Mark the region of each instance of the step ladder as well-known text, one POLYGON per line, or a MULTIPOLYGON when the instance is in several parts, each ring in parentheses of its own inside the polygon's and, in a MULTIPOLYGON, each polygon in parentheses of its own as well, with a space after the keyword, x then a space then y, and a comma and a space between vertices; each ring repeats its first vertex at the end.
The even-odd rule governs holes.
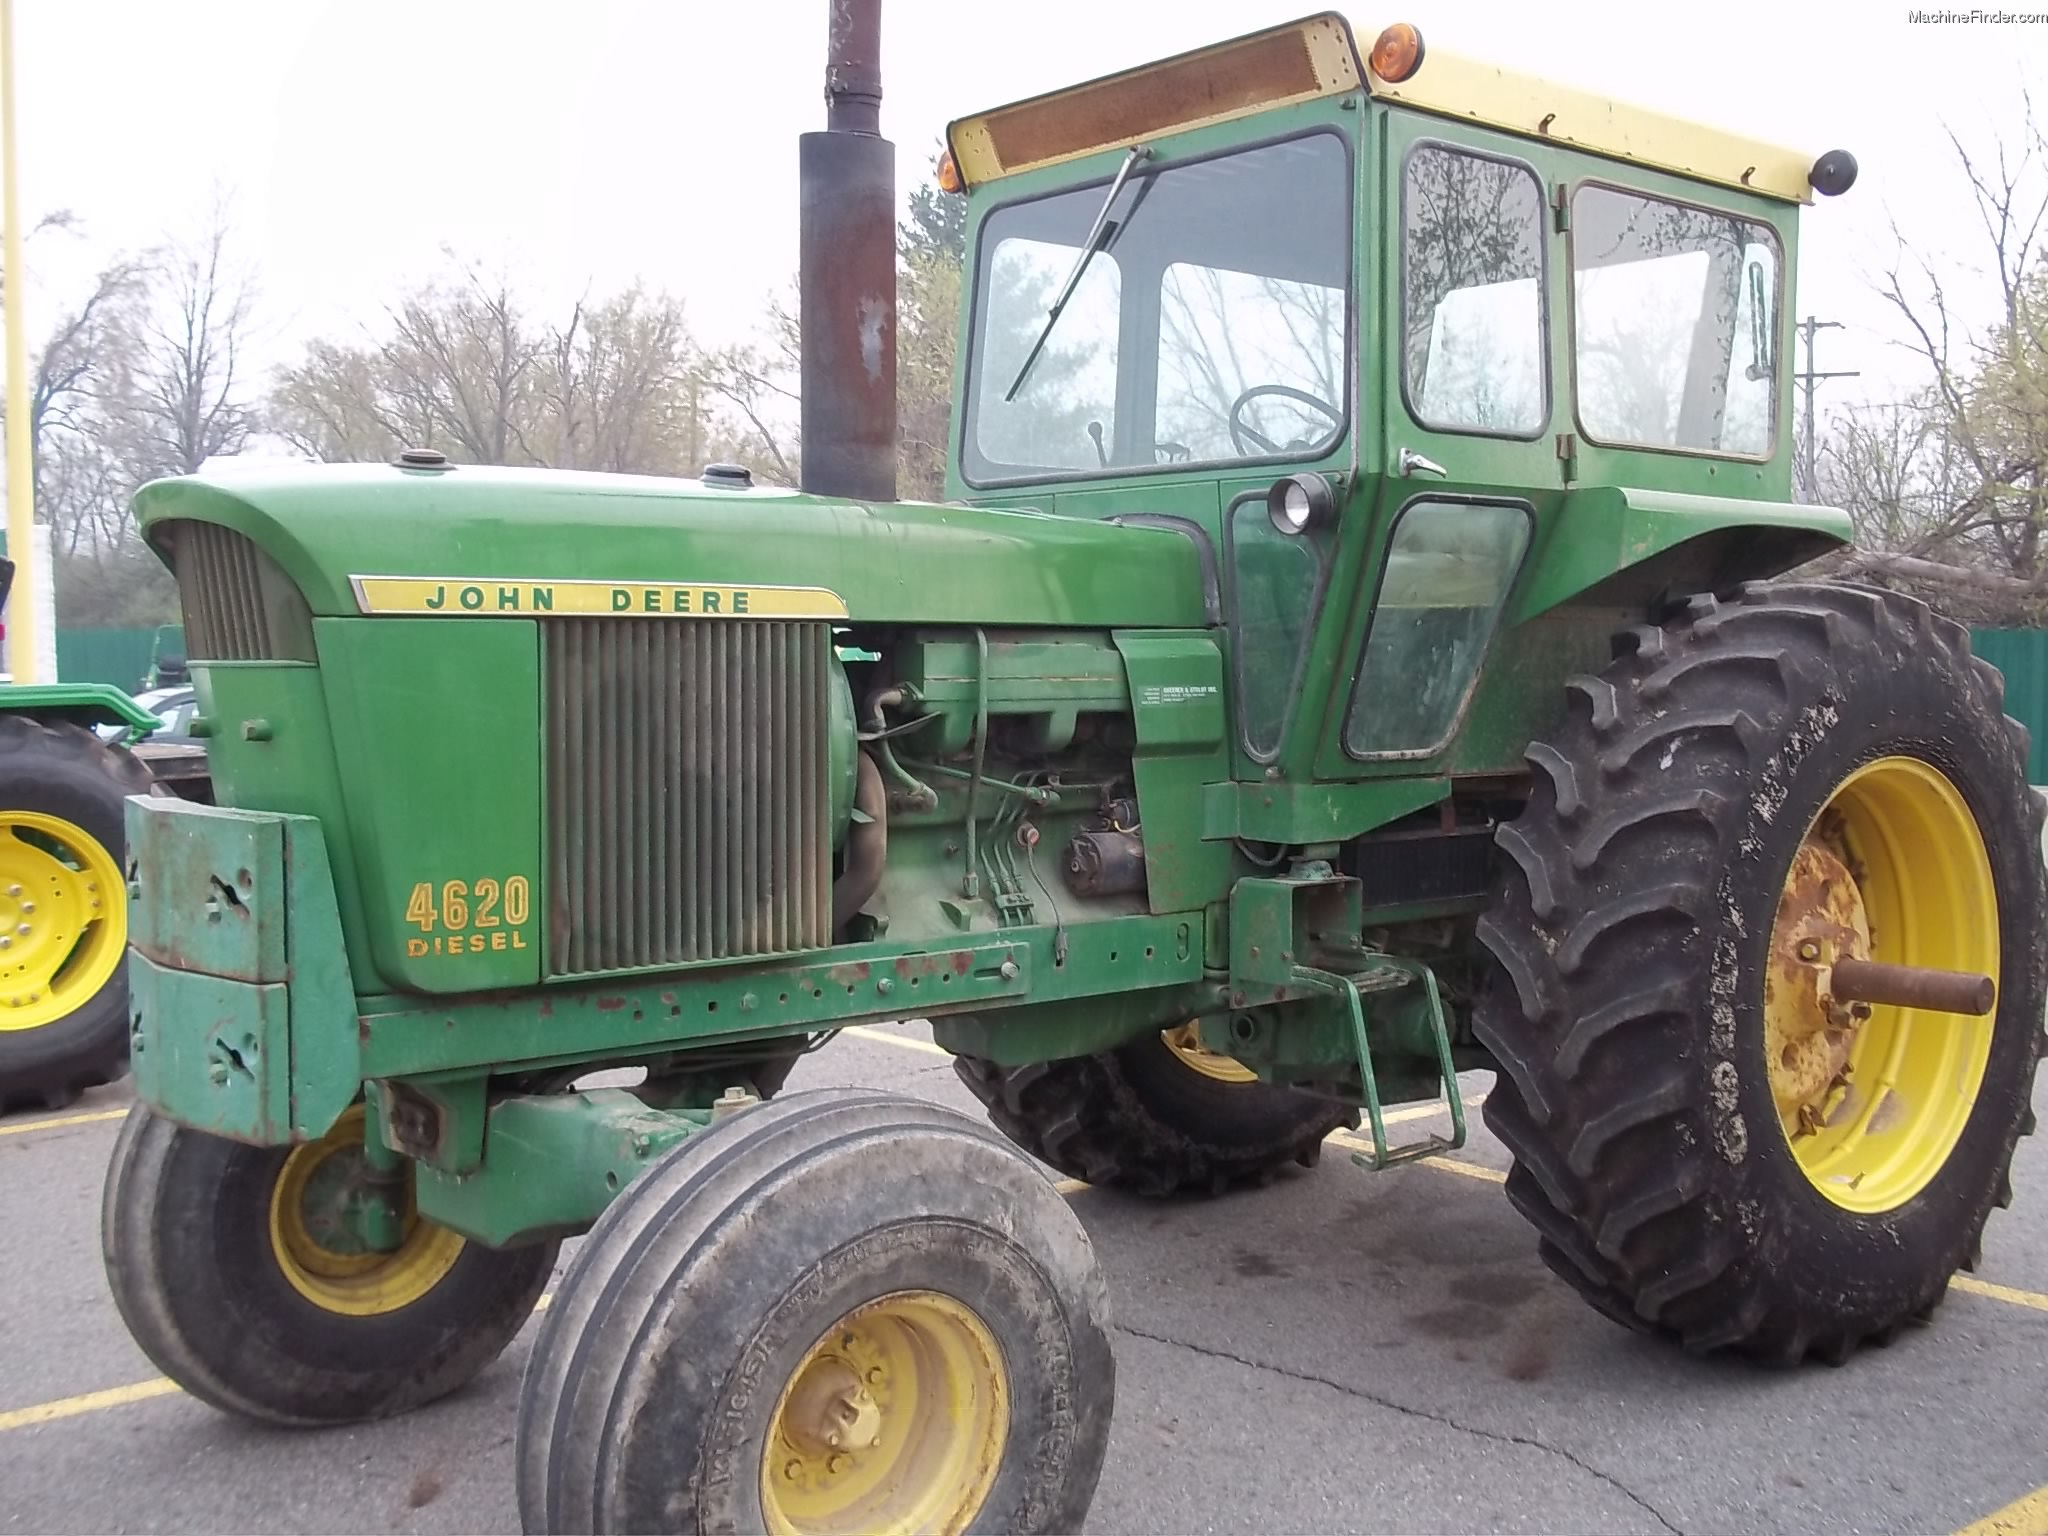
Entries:
POLYGON ((1344 1001, 1359 1063, 1373 1146, 1371 1152, 1353 1151, 1353 1163, 1374 1171, 1460 1149, 1466 1141, 1466 1121, 1437 981, 1430 967, 1421 962, 1360 949, 1324 952, 1318 956, 1334 968, 1296 965, 1293 972, 1302 985, 1344 1001), (1435 1133, 1395 1148, 1388 1144, 1370 1048, 1363 1002, 1364 997, 1398 991, 1421 984, 1452 1128, 1449 1138, 1435 1133))

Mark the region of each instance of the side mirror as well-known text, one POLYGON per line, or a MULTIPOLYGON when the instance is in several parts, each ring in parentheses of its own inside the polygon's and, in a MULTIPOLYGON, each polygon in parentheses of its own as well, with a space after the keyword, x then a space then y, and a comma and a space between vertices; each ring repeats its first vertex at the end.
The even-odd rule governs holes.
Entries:
POLYGON ((1751 261, 1747 270, 1752 340, 1752 361, 1746 371, 1746 377, 1753 382, 1772 377, 1776 371, 1774 318, 1768 311, 1769 286, 1761 262, 1751 261))

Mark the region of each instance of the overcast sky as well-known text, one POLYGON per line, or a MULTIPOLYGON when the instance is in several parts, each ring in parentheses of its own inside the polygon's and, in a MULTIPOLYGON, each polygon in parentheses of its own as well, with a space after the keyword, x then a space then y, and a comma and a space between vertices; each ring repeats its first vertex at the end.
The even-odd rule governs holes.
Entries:
MULTIPOLYGON (((201 227, 216 196, 230 203, 242 259, 257 273, 269 356, 317 334, 354 335, 404 286, 444 271, 442 245, 506 273, 540 301, 567 304, 587 283, 604 293, 634 280, 685 296, 698 335, 713 343, 741 336, 796 260, 795 135, 822 125, 823 0, 15 0, 24 215, 70 208, 83 235, 39 235, 30 253, 31 331, 38 333, 88 270, 118 250, 201 227)), ((1977 258, 1953 233, 1969 215, 1942 127, 1984 144, 2002 124, 2015 140, 2023 85, 2048 105, 2048 27, 1911 25, 1907 4, 1734 0, 1695 5, 1464 0, 1351 16, 1364 48, 1389 19, 1414 20, 1430 44, 1815 151, 1843 146, 1862 162, 1858 187, 1807 212, 1800 308, 1853 326, 1822 336, 1821 367, 1864 369, 1881 395, 1900 381, 1866 277, 1888 260, 1892 218, 1917 242, 1977 258)), ((899 147, 899 193, 908 195, 948 118, 1302 15, 1302 0, 1030 0, 1030 4, 884 0, 884 130, 899 147)))

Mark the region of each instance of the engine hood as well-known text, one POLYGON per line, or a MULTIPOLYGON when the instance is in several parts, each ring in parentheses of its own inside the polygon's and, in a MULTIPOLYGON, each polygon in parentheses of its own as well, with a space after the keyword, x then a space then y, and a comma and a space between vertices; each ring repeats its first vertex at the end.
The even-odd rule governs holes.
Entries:
POLYGON ((1038 512, 899 502, 867 506, 772 488, 726 489, 695 480, 464 466, 422 471, 373 464, 231 468, 155 482, 137 492, 134 508, 146 539, 165 553, 165 524, 187 519, 223 524, 251 538, 294 580, 316 617, 391 612, 474 616, 534 611, 844 617, 852 621, 1103 627, 1201 627, 1208 622, 1202 552, 1172 530, 1120 526, 1038 512))

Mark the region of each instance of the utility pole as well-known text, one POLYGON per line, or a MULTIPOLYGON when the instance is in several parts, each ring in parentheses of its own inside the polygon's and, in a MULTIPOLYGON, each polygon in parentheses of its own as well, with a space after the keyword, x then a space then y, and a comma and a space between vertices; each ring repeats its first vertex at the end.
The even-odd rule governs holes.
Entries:
POLYGON ((25 284, 16 172, 13 17, 11 0, 0 0, 0 205, 0 219, 4 219, 4 242, 0 242, 5 327, 7 544, 16 572, 12 610, 8 617, 7 650, 13 682, 20 684, 39 682, 38 651, 41 594, 47 577, 34 542, 31 404, 23 314, 25 284))
POLYGON ((1814 395, 1817 382, 1826 379, 1860 376, 1854 371, 1816 372, 1813 366, 1814 337, 1819 330, 1844 328, 1840 322, 1823 322, 1810 315, 1797 325, 1805 350, 1805 369, 1793 376, 1803 390, 1803 423, 1801 465, 1801 479, 1806 501, 1811 502, 1817 498, 1817 473, 1814 395))

